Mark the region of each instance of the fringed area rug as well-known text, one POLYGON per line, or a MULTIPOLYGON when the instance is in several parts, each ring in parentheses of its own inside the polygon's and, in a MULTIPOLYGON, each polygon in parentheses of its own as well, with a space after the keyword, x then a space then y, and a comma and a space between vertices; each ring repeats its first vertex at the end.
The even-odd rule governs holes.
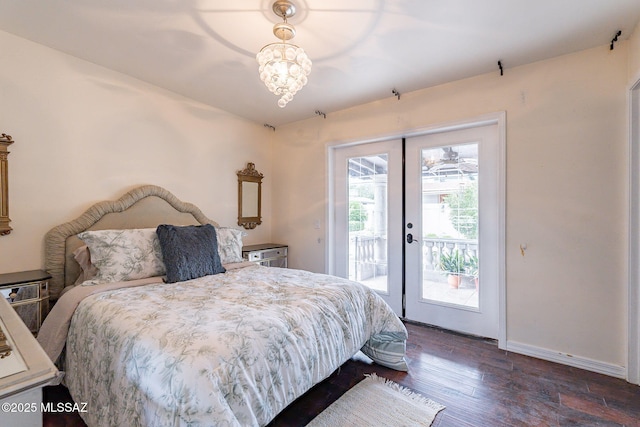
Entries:
POLYGON ((378 376, 374 374, 366 374, 366 378, 348 391, 309 423, 307 427, 336 427, 345 426, 354 427, 387 426, 391 427, 408 426, 430 426, 438 412, 442 410, 443 406, 389 380, 378 376))

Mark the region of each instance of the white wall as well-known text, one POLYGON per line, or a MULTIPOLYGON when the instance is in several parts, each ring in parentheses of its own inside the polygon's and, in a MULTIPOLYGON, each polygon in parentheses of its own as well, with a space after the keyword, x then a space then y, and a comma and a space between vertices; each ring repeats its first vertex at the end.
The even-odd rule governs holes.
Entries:
POLYGON ((632 85, 640 79, 640 23, 639 21, 635 28, 628 41, 629 45, 629 74, 630 86, 632 85))
POLYGON ((507 111, 507 191, 506 224, 507 337, 510 341, 621 367, 626 364, 626 234, 627 214, 626 103, 628 43, 622 41, 613 52, 605 46, 512 69, 506 67, 504 76, 493 73, 402 95, 400 101, 394 97, 319 117, 277 128, 274 152, 273 238, 290 245, 290 266, 325 272, 325 246, 327 195, 326 145, 342 141, 354 141, 477 116, 498 111, 507 111), (520 255, 519 244, 527 242, 528 248, 525 258, 520 255), (321 230, 314 229, 314 220, 321 220, 321 230))
POLYGON ((250 232, 245 241, 249 243, 269 240, 271 233, 271 132, 253 123, 126 76, 0 31, 0 49, 4 63, 0 70, 0 132, 10 134, 16 142, 10 146, 9 165, 9 191, 12 234, 0 238, 0 273, 43 268, 43 236, 52 226, 74 219, 94 202, 116 198, 133 187, 143 184, 153 184, 165 187, 180 199, 196 204, 211 218, 226 226, 235 226, 237 218, 237 170, 243 169, 248 161, 255 162, 257 169, 264 173, 263 225, 250 232))

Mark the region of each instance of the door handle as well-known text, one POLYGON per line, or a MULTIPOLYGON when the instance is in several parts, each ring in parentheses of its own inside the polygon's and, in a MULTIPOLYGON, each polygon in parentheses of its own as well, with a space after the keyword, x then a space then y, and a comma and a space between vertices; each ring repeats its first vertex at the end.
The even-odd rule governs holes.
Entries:
POLYGON ((408 233, 406 237, 406 242, 410 244, 414 242, 413 235, 410 233, 408 233))

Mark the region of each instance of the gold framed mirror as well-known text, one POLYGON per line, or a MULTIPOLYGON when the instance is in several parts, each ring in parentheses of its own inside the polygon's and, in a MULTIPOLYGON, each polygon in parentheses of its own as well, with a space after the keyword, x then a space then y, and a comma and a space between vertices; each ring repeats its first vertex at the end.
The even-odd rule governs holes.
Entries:
POLYGON ((246 229, 252 229, 261 224, 261 187, 263 174, 257 171, 254 163, 249 162, 245 169, 237 172, 238 180, 238 225, 242 226, 246 229))
POLYGON ((3 133, 0 136, 0 236, 8 235, 12 229, 9 225, 10 221, 9 216, 8 185, 8 153, 9 155, 8 147, 14 142, 11 136, 3 133))

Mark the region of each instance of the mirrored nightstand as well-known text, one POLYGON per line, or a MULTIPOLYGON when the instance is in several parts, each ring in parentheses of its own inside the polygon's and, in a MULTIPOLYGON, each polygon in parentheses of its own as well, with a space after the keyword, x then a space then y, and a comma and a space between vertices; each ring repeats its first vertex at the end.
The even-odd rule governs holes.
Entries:
POLYGON ((242 254, 244 259, 248 261, 255 262, 261 265, 272 267, 281 267, 286 268, 288 264, 287 258, 288 254, 288 246, 286 245, 271 243, 267 243, 265 244, 260 244, 243 246, 242 254))
POLYGON ((35 335, 38 331, 42 322, 48 313, 49 309, 49 295, 48 284, 51 277, 46 271, 40 270, 32 270, 30 271, 0 274, 0 294, 15 310, 31 332, 35 335))

